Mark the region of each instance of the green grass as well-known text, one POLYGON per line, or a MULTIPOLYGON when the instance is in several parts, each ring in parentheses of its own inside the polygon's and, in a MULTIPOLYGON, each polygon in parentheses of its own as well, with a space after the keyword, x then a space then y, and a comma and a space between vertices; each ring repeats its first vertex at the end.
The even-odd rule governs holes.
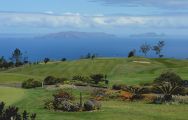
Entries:
POLYGON ((176 72, 180 74, 181 75, 183 79, 188 79, 188 60, 165 59, 158 59, 136 58, 99 58, 92 61, 93 60, 81 60, 62 62, 52 62, 47 64, 43 64, 27 66, 22 67, 18 68, 10 69, 6 71, 0 72, 0 83, 16 83, 14 82, 20 83, 24 80, 28 79, 29 78, 34 78, 38 80, 42 80, 47 76, 52 75, 58 77, 65 77, 70 79, 75 75, 85 75, 87 76, 94 73, 100 73, 107 74, 110 81, 110 84, 118 83, 133 84, 140 84, 148 82, 152 82, 154 78, 155 78, 162 72, 167 70, 171 70, 176 72), (134 63, 135 59, 137 61, 147 61, 152 63, 150 64, 134 63))
POLYGON ((19 101, 23 99, 25 96, 26 95, 25 90, 17 88, 4 87, 0 87, 0 101, 2 101, 6 102, 6 105, 10 105, 19 101))
MULTIPOLYGON (((37 80, 43 80, 47 76, 52 75, 58 77, 66 77, 70 79, 75 75, 89 75, 93 73, 100 73, 107 74, 111 85, 115 83, 136 84, 141 84, 151 82, 160 74, 164 71, 171 70, 176 72, 184 79, 188 79, 188 60, 164 59, 158 59, 136 58, 100 58, 93 60, 82 60, 62 62, 53 62, 46 64, 33 65, 10 69, 5 71, 0 71, 0 84, 5 84, 20 83, 25 80, 29 78, 34 78, 37 80), (148 64, 135 63, 132 61, 147 61, 152 63, 148 64)), ((110 101, 104 101, 103 106, 101 111, 93 112, 79 112, 75 113, 59 112, 50 111, 44 109, 44 100, 52 97, 54 90, 38 89, 33 89, 27 90, 15 88, 0 87, 0 100, 5 101, 8 105, 12 104, 17 106, 21 108, 20 111, 26 110, 32 112, 37 113, 37 120, 102 120, 187 120, 188 116, 187 112, 188 110, 188 105, 156 105, 139 102, 110 101)), ((82 90, 85 101, 89 96, 89 90, 82 90)), ((79 89, 72 92, 79 98, 79 89)))
MULTIPOLYGON (((33 90, 27 90, 27 96, 19 102, 18 101, 15 105, 20 107, 22 111, 23 110, 28 110, 29 112, 33 112, 37 113, 37 116, 38 120, 89 120, 87 119, 94 120, 160 120, 187 120, 188 115, 187 113, 188 109, 188 105, 157 105, 149 104, 141 102, 134 102, 114 101, 104 101, 102 104, 103 106, 101 111, 93 112, 79 112, 75 113, 61 112, 55 112, 47 110, 46 111, 43 107, 44 102, 43 101, 48 98, 52 95, 53 91, 44 90, 40 89, 37 89, 33 90)), ((86 95, 85 100, 88 96, 87 92, 84 95, 85 97, 86 95)), ((79 91, 73 92, 78 95, 77 92, 79 91)))

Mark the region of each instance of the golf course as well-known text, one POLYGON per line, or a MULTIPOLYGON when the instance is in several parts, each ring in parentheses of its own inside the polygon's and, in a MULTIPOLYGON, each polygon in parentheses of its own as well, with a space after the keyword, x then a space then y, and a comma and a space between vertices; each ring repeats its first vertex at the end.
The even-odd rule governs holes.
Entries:
MULTIPOLYGON (((0 99, 6 103, 6 106, 10 105, 14 105, 20 108, 20 110, 26 110, 29 112, 37 114, 37 120, 102 120, 169 120, 187 120, 188 116, 188 104, 150 104, 145 101, 140 101, 136 102, 117 100, 118 99, 102 100, 102 107, 100 110, 87 112, 88 111, 80 112, 68 112, 56 111, 44 109, 44 101, 47 99, 51 99, 53 94, 56 92, 56 88, 46 87, 39 87, 31 89, 22 89, 24 88, 13 86, 19 84, 28 79, 34 79, 39 81, 43 81, 45 77, 50 76, 60 77, 64 77, 71 80, 72 76, 79 75, 87 76, 91 74, 95 74, 100 73, 107 75, 107 79, 109 80, 108 88, 106 89, 111 89, 114 84, 136 85, 137 86, 152 83, 156 77, 157 77, 163 72, 168 71, 172 71, 180 75, 183 80, 188 80, 188 60, 181 60, 166 58, 151 58, 133 57, 131 58, 97 58, 93 60, 89 59, 83 59, 63 62, 59 61, 52 61, 46 64, 42 63, 23 66, 0 71, 0 99)), ((90 92, 93 90, 89 87, 79 87, 75 86, 72 90, 74 96, 79 99, 79 93, 82 92, 84 101, 90 98, 90 92)))

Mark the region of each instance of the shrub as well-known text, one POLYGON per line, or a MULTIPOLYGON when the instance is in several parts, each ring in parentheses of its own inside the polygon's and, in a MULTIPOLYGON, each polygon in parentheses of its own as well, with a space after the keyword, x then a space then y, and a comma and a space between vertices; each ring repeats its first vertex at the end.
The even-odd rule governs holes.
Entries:
POLYGON ((42 82, 36 81, 33 79, 29 79, 27 80, 22 83, 22 87, 24 88, 28 88, 26 89, 32 88, 41 87, 41 83, 42 82))
POLYGON ((75 112, 80 110, 80 104, 79 103, 75 103, 70 100, 64 100, 66 101, 62 101, 58 104, 57 109, 58 110, 60 110, 70 112, 75 112))
POLYGON ((182 86, 187 87, 188 87, 188 80, 183 80, 182 82, 182 86))
POLYGON ((104 90, 106 89, 97 89, 93 90, 93 91, 91 95, 94 99, 98 101, 105 100, 114 99, 119 97, 119 93, 116 91, 115 91, 108 89, 104 90))
POLYGON ((142 95, 144 100, 149 102, 153 102, 157 97, 157 95, 155 94, 144 94, 142 95))
POLYGON ((102 74, 92 74, 94 75, 90 75, 91 81, 92 81, 96 84, 98 84, 100 82, 104 81, 105 76, 102 74))
POLYGON ((90 81, 90 78, 85 76, 75 75, 77 76, 73 76, 72 80, 79 81, 81 81, 87 83, 90 81))
POLYGON ((54 110, 55 108, 54 109, 54 105, 53 101, 49 100, 44 101, 45 103, 44 104, 44 108, 50 110, 54 110))
POLYGON ((182 96, 176 95, 178 96, 173 96, 172 99, 173 102, 181 104, 188 104, 188 96, 182 96))
POLYGON ((73 83, 75 84, 73 85, 78 86, 87 86, 88 84, 81 81, 77 81, 73 83))
POLYGON ((133 94, 129 92, 123 91, 121 91, 119 97, 123 100, 131 100, 133 96, 133 94))
POLYGON ((59 101, 70 100, 74 100, 74 97, 70 92, 66 91, 62 91, 64 90, 60 91, 57 93, 53 95, 55 101, 57 98, 59 101))
POLYGON ((161 104, 165 102, 164 97, 163 96, 159 96, 155 98, 152 102, 154 104, 161 104))
POLYGON ((101 103, 99 101, 93 99, 86 101, 84 104, 84 110, 86 111, 99 110, 101 107, 101 103))
POLYGON ((69 79, 65 78, 61 77, 63 78, 56 78, 56 83, 62 83, 62 84, 69 79))
POLYGON ((53 76, 49 76, 44 79, 44 84, 47 85, 54 85, 58 83, 63 83, 68 80, 66 79, 68 78, 57 78, 53 76))
POLYGON ((172 95, 174 95, 181 94, 183 91, 183 89, 178 83, 166 82, 164 83, 159 84, 161 85, 156 86, 156 89, 161 92, 164 96, 163 95, 164 101, 168 102, 172 100, 172 95))
POLYGON ((132 97, 131 100, 136 100, 141 99, 144 97, 142 95, 145 91, 145 89, 141 87, 128 86, 124 88, 124 90, 129 92, 132 93, 132 97))
POLYGON ((128 86, 124 84, 114 84, 112 87, 112 89, 117 90, 122 90, 128 86))
POLYGON ((47 85, 56 85, 54 84, 58 83, 58 79, 52 76, 49 76, 44 79, 44 84, 47 85))
POLYGON ((163 73, 158 77, 154 80, 154 84, 155 83, 159 84, 164 82, 168 82, 179 83, 177 84, 181 85, 183 80, 182 79, 180 76, 173 72, 167 71, 169 72, 165 72, 163 73))

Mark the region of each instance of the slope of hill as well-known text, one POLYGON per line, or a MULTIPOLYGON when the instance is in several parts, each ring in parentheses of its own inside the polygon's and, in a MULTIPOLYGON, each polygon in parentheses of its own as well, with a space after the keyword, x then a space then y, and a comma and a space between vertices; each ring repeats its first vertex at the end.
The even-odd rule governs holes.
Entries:
POLYGON ((135 84, 139 84, 153 81, 155 77, 156 77, 162 72, 168 70, 172 70, 178 73, 182 76, 183 79, 188 79, 188 62, 187 60, 165 59, 157 59, 137 58, 98 58, 94 60, 79 60, 63 62, 51 62, 47 64, 43 64, 43 63, 37 65, 33 65, 29 66, 29 65, 18 68, 15 68, 0 72, 0 83, 19 83, 29 78, 34 78, 39 80, 43 80, 46 76, 52 75, 58 77, 65 77, 70 79, 75 75, 85 75, 87 76, 91 74, 98 73, 106 74, 111 82, 110 81, 111 84, 118 83, 135 84))

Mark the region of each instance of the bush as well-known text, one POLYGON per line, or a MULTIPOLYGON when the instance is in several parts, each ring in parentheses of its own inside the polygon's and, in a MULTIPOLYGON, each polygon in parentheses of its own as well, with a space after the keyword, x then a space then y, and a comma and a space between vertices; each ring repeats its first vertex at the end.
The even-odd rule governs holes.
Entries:
POLYGON ((38 81, 36 81, 33 79, 28 79, 28 80, 23 82, 22 84, 22 88, 28 88, 26 89, 32 88, 41 87, 42 83, 38 81))
POLYGON ((122 84, 116 84, 112 86, 112 89, 117 90, 121 90, 125 88, 126 87, 128 87, 126 85, 122 84))
POLYGON ((73 76, 72 80, 79 81, 86 83, 88 83, 90 80, 90 78, 85 76, 75 75, 77 76, 73 76))
POLYGON ((143 98, 142 94, 146 93, 145 92, 145 89, 141 87, 130 86, 126 86, 128 87, 124 88, 124 90, 129 92, 133 95, 132 96, 131 100, 138 100, 143 98))
POLYGON ((123 100, 131 100, 133 96, 133 94, 129 92, 123 91, 121 91, 119 97, 123 100))
POLYGON ((178 83, 166 82, 165 83, 161 83, 161 84, 156 86, 156 90, 157 90, 163 94, 164 95, 163 99, 164 97, 164 101, 168 102, 172 100, 172 95, 183 94, 184 92, 184 88, 179 85, 178 83))
POLYGON ((49 76, 44 79, 44 84, 47 85, 54 85, 58 83, 58 79, 52 76, 49 76))
POLYGON ((44 108, 50 110, 54 110, 55 108, 54 109, 54 105, 53 101, 49 100, 44 101, 45 103, 44 104, 44 108))
POLYGON ((182 82, 182 86, 187 87, 188 87, 188 80, 183 80, 182 82))
POLYGON ((54 85, 58 83, 63 83, 68 79, 66 78, 57 78, 53 76, 49 76, 44 79, 44 84, 47 85, 54 85))
POLYGON ((55 101, 56 100, 60 101, 69 100, 74 100, 74 96, 69 92, 67 91, 59 91, 59 92, 53 95, 55 101))
POLYGON ((93 90, 93 92, 91 94, 91 95, 95 100, 99 101, 104 100, 115 99, 119 97, 119 93, 116 91, 115 91, 108 89, 97 89, 93 90))
POLYGON ((164 97, 163 96, 159 96, 155 98, 152 102, 154 104, 161 104, 165 102, 164 97))
POLYGON ((171 82, 175 83, 179 83, 177 84, 181 85, 183 80, 182 79, 180 76, 173 72, 167 71, 169 72, 165 72, 163 73, 158 77, 154 80, 154 83, 160 84, 161 83, 166 82, 170 82, 173 83, 171 82))
POLYGON ((144 100, 149 102, 153 102, 157 97, 157 95, 155 94, 144 94, 142 95, 144 100))
POLYGON ((78 86, 87 86, 88 84, 81 81, 77 81, 73 83, 75 84, 73 85, 78 86))
POLYGON ((84 104, 84 110, 86 111, 99 110, 101 107, 101 103, 99 101, 93 99, 86 101, 84 104))
POLYGON ((104 81, 105 76, 102 74, 92 74, 91 76, 90 74, 91 82, 92 80, 95 84, 99 84, 97 83, 104 81))
POLYGON ((173 96, 172 99, 173 102, 181 104, 188 104, 188 96, 173 96))
POLYGON ((66 101, 62 101, 58 104, 57 109, 58 110, 69 112, 76 112, 80 110, 80 104, 79 103, 75 103, 70 100, 64 100, 66 101))

